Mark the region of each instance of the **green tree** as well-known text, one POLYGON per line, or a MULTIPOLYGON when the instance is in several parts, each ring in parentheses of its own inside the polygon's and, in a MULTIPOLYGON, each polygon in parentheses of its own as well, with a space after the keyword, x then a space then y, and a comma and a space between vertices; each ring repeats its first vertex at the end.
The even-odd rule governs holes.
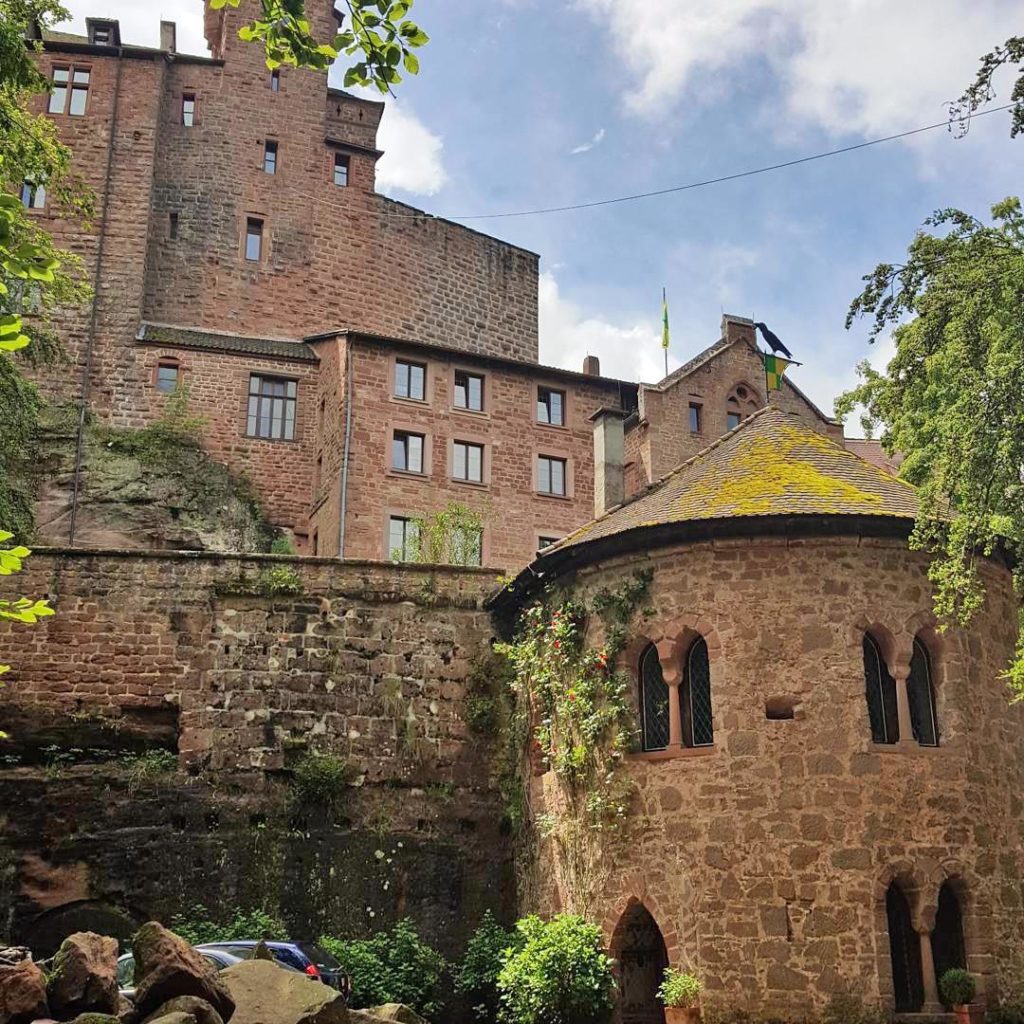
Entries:
POLYGON ((1011 138, 1024 132, 1024 36, 1014 36, 982 57, 976 77, 960 98, 950 105, 950 118, 967 121, 970 115, 996 98, 993 80, 997 72, 1006 65, 1018 64, 1018 75, 1010 92, 1011 138))
MULTIPOLYGON (((920 509, 911 544, 933 554, 928 573, 935 588, 935 612, 942 621, 967 624, 986 597, 978 560, 1000 548, 1011 555, 1018 594, 1024 594, 1024 297, 1024 217, 1019 199, 1009 198, 994 206, 989 225, 960 210, 939 210, 925 225, 943 231, 920 231, 912 242, 904 265, 881 264, 865 279, 866 286, 847 314, 848 329, 858 316, 871 316, 870 340, 890 328, 897 351, 883 374, 862 363, 858 368, 862 383, 836 400, 836 412, 843 416, 862 405, 865 426, 883 425, 882 442, 888 452, 903 454, 901 475, 919 488, 920 509)), ((1016 699, 1024 699, 1024 616, 1016 652, 1007 674, 1016 699)))
POLYGON ((430 41, 422 29, 407 16, 414 0, 343 0, 349 16, 339 32, 331 41, 316 41, 306 16, 306 0, 212 0, 212 8, 217 9, 227 6, 239 8, 243 2, 258 3, 262 13, 240 31, 240 38, 261 42, 265 47, 268 67, 274 68, 283 64, 326 71, 341 53, 353 59, 345 73, 345 87, 375 85, 381 93, 387 93, 402 80, 402 71, 417 75, 419 68, 418 58, 413 51, 430 41))

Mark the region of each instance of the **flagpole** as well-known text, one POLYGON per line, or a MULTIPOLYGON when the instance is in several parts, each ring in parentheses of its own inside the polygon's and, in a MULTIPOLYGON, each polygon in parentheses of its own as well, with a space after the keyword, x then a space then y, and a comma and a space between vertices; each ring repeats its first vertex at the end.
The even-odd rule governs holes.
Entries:
POLYGON ((664 376, 668 377, 668 327, 667 296, 666 289, 663 285, 663 342, 664 364, 664 376))

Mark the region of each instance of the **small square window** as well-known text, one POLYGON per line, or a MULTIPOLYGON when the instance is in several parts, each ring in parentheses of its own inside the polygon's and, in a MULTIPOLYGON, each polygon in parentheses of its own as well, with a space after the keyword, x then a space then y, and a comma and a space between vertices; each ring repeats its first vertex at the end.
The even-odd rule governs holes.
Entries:
POLYGON ((183 126, 190 127, 194 126, 196 109, 196 99, 194 94, 185 93, 182 99, 181 122, 183 126))
POLYGON ((263 227, 263 221, 257 218, 247 218, 245 253, 246 261, 259 262, 262 255, 263 227))
POLYGON ((456 370, 454 377, 454 406, 458 408, 474 411, 483 411, 483 386, 484 380, 482 376, 456 370))
POLYGON ((392 515, 389 519, 388 542, 388 557, 394 561, 413 561, 417 559, 419 552, 419 525, 416 520, 392 515))
POLYGON ((392 446, 392 468, 400 471, 423 474, 424 435, 403 431, 394 431, 392 446))
POLYGON ((395 384, 394 393, 395 397, 425 401, 425 379, 426 367, 421 364, 403 360, 396 360, 395 369, 395 384))
POLYGON ((483 483, 483 469, 484 449, 483 445, 469 442, 455 441, 453 445, 453 477, 458 480, 477 483, 483 483))
POLYGON ((538 391, 537 404, 537 419, 540 423, 556 425, 564 425, 565 392, 548 388, 540 387, 538 391))
POLYGON ((349 156, 339 153, 334 154, 333 171, 333 183, 337 186, 344 187, 348 185, 349 177, 349 156))
POLYGON ((264 151, 263 168, 265 172, 272 175, 276 173, 278 149, 278 144, 274 141, 266 140, 264 147, 264 151))
POLYGON ((700 433, 702 429, 701 416, 702 409, 700 404, 694 403, 689 403, 689 428, 690 432, 695 434, 700 433))
POLYGON ((539 493, 561 496, 566 496, 567 461, 561 458, 546 456, 538 456, 538 489, 539 493))
POLYGON ((156 390, 161 392, 168 393, 175 391, 178 385, 179 379, 179 367, 177 363, 168 361, 158 363, 155 382, 156 390))
POLYGON ((41 209, 45 208, 46 200, 46 190, 44 185, 30 182, 26 182, 22 184, 21 195, 22 205, 27 209, 41 209))
POLYGON ((280 92, 280 69, 273 69, 270 74, 270 86, 272 92, 280 92))

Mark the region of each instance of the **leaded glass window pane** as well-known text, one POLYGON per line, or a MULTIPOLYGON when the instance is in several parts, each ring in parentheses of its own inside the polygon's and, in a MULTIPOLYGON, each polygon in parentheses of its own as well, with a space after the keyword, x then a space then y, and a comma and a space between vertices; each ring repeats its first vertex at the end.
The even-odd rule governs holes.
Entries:
POLYGON ((933 688, 928 654, 923 644, 915 637, 909 675, 907 682, 909 710, 914 739, 921 745, 938 746, 938 735, 933 688))
POLYGON ((657 650, 652 643, 642 653, 640 665, 640 698, 642 746, 644 750, 661 750, 668 746, 670 736, 669 727, 669 689, 664 680, 657 650))
POLYGON ((866 633, 863 640, 863 653, 866 694, 872 738, 873 742, 890 744, 899 741, 899 728, 895 682, 889 673, 874 639, 866 633))
POLYGON ((714 740, 709 661, 706 641, 700 636, 691 646, 687 659, 686 673, 680 697, 687 703, 684 709, 684 745, 696 747, 713 745, 714 740))

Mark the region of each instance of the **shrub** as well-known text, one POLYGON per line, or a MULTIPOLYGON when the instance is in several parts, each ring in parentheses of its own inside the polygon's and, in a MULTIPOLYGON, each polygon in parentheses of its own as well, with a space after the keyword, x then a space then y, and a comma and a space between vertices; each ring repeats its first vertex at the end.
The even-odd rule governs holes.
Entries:
POLYGON ((318 804, 330 807, 335 805, 352 780, 353 774, 350 764, 344 759, 332 754, 314 752, 310 752, 299 761, 294 770, 292 786, 295 797, 301 803, 308 806, 318 804))
POLYGON ((669 967, 665 970, 662 982, 657 992, 658 997, 667 1007, 690 1007, 695 1005, 703 987, 702 981, 691 973, 678 971, 673 968, 669 967))
POLYGON ((946 971, 939 980, 940 994, 947 1005, 957 1006, 970 1004, 974 999, 976 992, 976 982, 972 975, 962 968, 953 968, 946 971))
POLYGON ((455 990, 472 1001, 474 1015, 481 1021, 493 1021, 498 1013, 499 997, 497 985, 500 972, 508 956, 522 946, 523 939, 520 932, 507 930, 496 923, 489 909, 467 945, 465 954, 455 977, 455 990))
POLYGON ((507 959, 499 974, 500 1011, 499 1018, 505 1024, 595 1024, 608 1018, 611 1010, 614 985, 611 960, 602 949, 600 928, 575 915, 561 914, 546 922, 534 915, 521 919, 516 926, 522 937, 522 946, 507 959))
POLYGON ((171 930, 192 945, 223 941, 268 939, 279 940, 288 939, 288 930, 283 921, 275 915, 260 909, 238 911, 229 919, 213 920, 205 906, 198 904, 185 913, 174 915, 170 923, 171 930))
POLYGON ((865 1003, 863 999, 856 995, 843 993, 831 996, 823 1009, 822 1016, 822 1024, 887 1024, 888 1018, 877 1005, 865 1003))
POLYGON ((1024 1024, 1024 1004, 1010 1001, 1002 1004, 997 1008, 988 1010, 986 1017, 987 1024, 1024 1024))
POLYGON ((442 955, 420 938, 411 921, 406 919, 399 922, 389 931, 382 931, 366 939, 340 940, 325 936, 319 940, 321 946, 336 957, 351 980, 352 990, 348 1005, 354 1009, 362 1009, 390 1002, 403 1003, 428 1019, 441 1012, 440 984, 447 965, 442 955))

